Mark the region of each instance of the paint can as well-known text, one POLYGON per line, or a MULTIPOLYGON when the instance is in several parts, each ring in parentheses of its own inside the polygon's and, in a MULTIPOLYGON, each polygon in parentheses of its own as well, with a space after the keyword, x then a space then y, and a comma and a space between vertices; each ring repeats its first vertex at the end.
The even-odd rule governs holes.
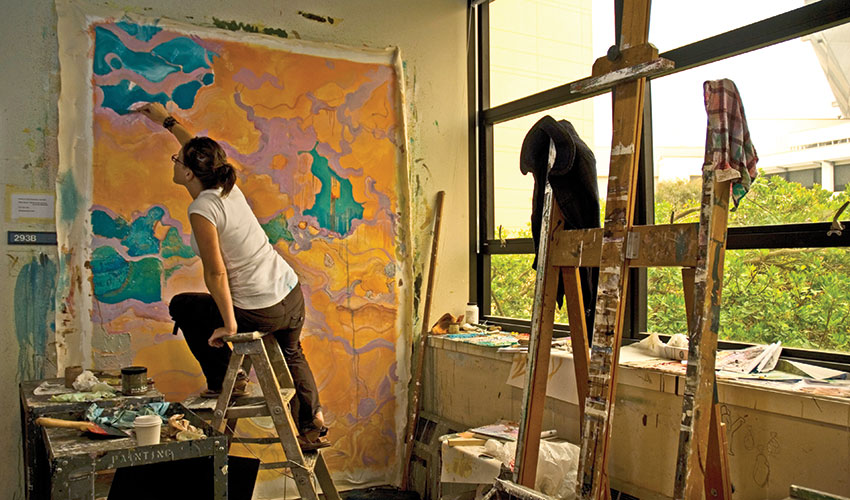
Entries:
POLYGON ((64 377, 64 383, 66 388, 73 388, 73 384, 76 379, 83 371, 82 366, 69 366, 65 368, 64 377))
POLYGON ((147 381, 147 368, 142 366, 129 366, 121 369, 122 389, 122 393, 129 396, 145 394, 148 390, 147 381))

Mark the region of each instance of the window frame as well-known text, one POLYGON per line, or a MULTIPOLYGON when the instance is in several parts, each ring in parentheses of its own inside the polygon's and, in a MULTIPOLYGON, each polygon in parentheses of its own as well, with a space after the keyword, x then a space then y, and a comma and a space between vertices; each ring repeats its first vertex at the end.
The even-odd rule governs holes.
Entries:
MULTIPOLYGON (((518 331, 530 331, 530 320, 492 316, 490 309, 490 257, 494 255, 535 253, 531 238, 499 240, 487 237, 495 233, 493 197, 494 190, 493 171, 493 128, 496 124, 610 92, 606 90, 580 95, 570 92, 570 82, 496 106, 490 107, 489 36, 489 2, 498 0, 470 0, 468 9, 469 183, 469 237, 470 301, 478 303, 482 320, 518 331)), ((822 0, 814 3, 664 52, 659 55, 675 62, 675 68, 647 80, 635 215, 635 225, 651 224, 654 219, 654 192, 652 150, 651 84, 652 80, 810 34, 850 22, 850 3, 845 0, 822 0)), ((766 226, 731 227, 728 231, 727 249, 807 248, 850 247, 850 221, 844 221, 847 228, 841 236, 825 236, 831 223, 815 223, 766 226)), ((646 268, 629 269, 631 285, 628 290, 623 342, 630 343, 641 340, 647 324, 647 305, 646 268)), ((843 353, 783 347, 782 358, 805 361, 843 370, 850 368, 850 353, 843 353)), ((622 0, 610 0, 615 2, 616 37, 619 38, 622 0)), ((720 348, 734 348, 750 345, 745 343, 720 340, 720 348)), ((554 335, 568 335, 568 325, 554 324, 554 335)))

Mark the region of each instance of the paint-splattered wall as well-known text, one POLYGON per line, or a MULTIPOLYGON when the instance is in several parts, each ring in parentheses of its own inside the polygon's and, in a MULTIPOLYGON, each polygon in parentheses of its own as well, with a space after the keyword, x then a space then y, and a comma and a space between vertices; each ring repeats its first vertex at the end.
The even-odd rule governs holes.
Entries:
MULTIPOLYGON (((345 2, 281 1, 269 0, 241 4, 236 2, 191 0, 184 2, 158 1, 138 2, 91 2, 148 16, 161 16, 192 24, 268 32, 280 36, 372 47, 399 46, 404 60, 410 138, 413 242, 413 275, 422 274, 428 251, 428 219, 436 190, 448 191, 446 213, 465 215, 467 206, 466 93, 466 4, 455 0, 403 3, 392 0, 345 2)), ((54 230, 52 220, 11 219, 10 200, 16 193, 56 194, 58 69, 55 8, 50 0, 35 0, 31 2, 14 2, 4 7, 0 35, 4 50, 0 78, 3 100, 0 133, 0 158, 2 162, 4 222, 7 230, 54 230)), ((18 405, 17 382, 24 378, 55 375, 54 294, 60 274, 55 247, 6 246, 4 264, 6 340, 0 352, 0 406, 13 409, 18 405)), ((467 299, 467 222, 465 216, 445 218, 439 259, 434 310, 459 312, 467 299)), ((17 486, 13 498, 22 494, 20 448, 18 440, 0 450, 0 484, 17 486)), ((16 410, 0 416, 0 432, 7 436, 20 436, 16 410)), ((68 336, 69 361, 82 360, 80 339, 68 336)))

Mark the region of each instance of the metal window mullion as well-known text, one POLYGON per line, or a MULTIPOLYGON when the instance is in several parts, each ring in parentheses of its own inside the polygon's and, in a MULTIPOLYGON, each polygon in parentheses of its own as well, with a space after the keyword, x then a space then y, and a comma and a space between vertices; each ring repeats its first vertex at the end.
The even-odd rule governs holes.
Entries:
POLYGON ((479 271, 479 260, 482 256, 480 250, 482 241, 478 233, 480 211, 478 206, 479 200, 478 193, 479 175, 478 152, 478 121, 480 106, 478 95, 478 66, 479 62, 478 23, 478 10, 474 4, 470 4, 467 10, 467 87, 468 121, 468 231, 469 301, 480 302, 479 281, 481 275, 479 271))
MULTIPOLYGON (((654 179, 652 115, 651 81, 647 81, 644 93, 644 103, 642 124, 641 145, 638 170, 638 186, 634 220, 634 224, 639 225, 654 224, 654 179)), ((630 272, 627 311, 628 315, 627 329, 623 333, 624 338, 628 337, 633 338, 640 332, 646 331, 648 316, 648 288, 647 284, 648 270, 644 268, 632 268, 630 272)))
POLYGON ((493 157, 493 126, 483 121, 483 110, 490 106, 490 83, 489 3, 483 3, 476 8, 478 16, 477 33, 478 64, 477 69, 477 95, 478 107, 476 119, 477 125, 478 179, 478 234, 477 241, 482 245, 476 245, 477 287, 476 298, 482 315, 490 315, 490 270, 491 266, 490 257, 483 250, 483 245, 493 234, 494 221, 493 186, 494 166, 493 157))

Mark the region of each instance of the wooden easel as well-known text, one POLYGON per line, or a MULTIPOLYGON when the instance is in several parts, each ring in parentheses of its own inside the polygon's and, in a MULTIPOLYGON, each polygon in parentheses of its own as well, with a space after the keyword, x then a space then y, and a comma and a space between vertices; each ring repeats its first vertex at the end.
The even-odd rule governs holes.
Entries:
MULTIPOLYGON (((701 487, 709 498, 731 498, 723 430, 713 406, 714 368, 717 333, 715 320, 719 310, 728 205, 729 181, 717 183, 711 171, 704 178, 704 201, 711 209, 703 223, 636 227, 633 223, 646 77, 672 66, 658 57, 657 50, 647 42, 650 0, 625 0, 619 56, 612 61, 603 57, 594 63, 592 77, 571 84, 578 93, 613 86, 613 135, 605 219, 603 229, 562 231, 563 220, 547 183, 544 200, 527 374, 514 480, 522 486, 534 487, 548 371, 558 274, 564 278, 579 400, 582 442, 577 489, 581 498, 605 499, 609 497, 607 465, 618 361, 623 327, 629 267, 682 267, 691 346, 688 372, 674 496, 678 498, 699 498, 701 487), (600 267, 592 353, 588 346, 578 267, 600 267), (698 246, 700 230, 707 245, 698 246)), ((553 164, 554 148, 550 148, 549 168, 553 164)))

